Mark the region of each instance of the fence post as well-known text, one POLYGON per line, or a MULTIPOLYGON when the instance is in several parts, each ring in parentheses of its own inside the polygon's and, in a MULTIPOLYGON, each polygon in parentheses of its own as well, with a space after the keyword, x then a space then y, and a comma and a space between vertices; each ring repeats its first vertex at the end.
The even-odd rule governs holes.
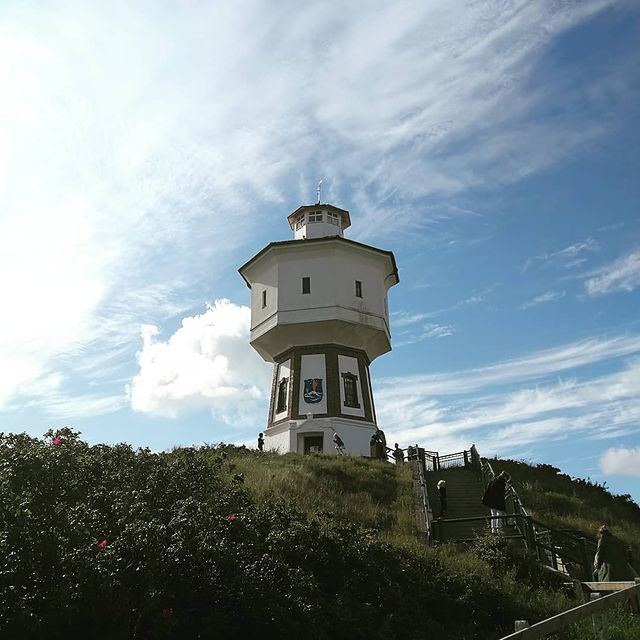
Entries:
POLYGON ((464 450, 463 454, 464 456, 464 467, 467 467, 469 464, 468 454, 467 450, 464 450))
POLYGON ((514 623, 514 630, 515 632, 530 628, 530 625, 527 620, 516 620, 514 623))
MULTIPOLYGON (((607 636, 606 629, 606 624, 604 619, 602 613, 597 613, 592 615, 593 626, 594 632, 594 637, 598 640, 606 640, 607 636)), ((596 600, 601 597, 599 593, 592 593, 590 597, 591 602, 592 601, 596 600)))

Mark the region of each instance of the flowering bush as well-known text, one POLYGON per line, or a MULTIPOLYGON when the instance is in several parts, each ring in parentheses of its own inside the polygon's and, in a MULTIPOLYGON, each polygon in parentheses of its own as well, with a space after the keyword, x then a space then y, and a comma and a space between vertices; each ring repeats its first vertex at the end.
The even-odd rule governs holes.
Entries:
MULTIPOLYGON (((37 440, 24 434, 0 434, 0 638, 25 639, 80 637, 96 639, 132 638, 141 639, 239 637, 329 639, 445 637, 450 638, 492 638, 511 627, 516 611, 507 591, 498 589, 486 563, 463 564, 456 558, 447 564, 447 554, 421 547, 409 551, 382 543, 376 534, 323 512, 310 517, 275 496, 256 505, 226 455, 210 447, 156 453, 122 444, 88 446, 74 431, 63 429, 37 440)), ((518 608, 517 614, 533 619, 541 616, 518 608)), ((262 464, 269 457, 261 456, 254 464, 262 464)))
POLYGON ((214 637, 227 632, 237 637, 265 636, 322 638, 361 637, 367 628, 369 637, 377 637, 403 614, 408 619, 415 595, 403 595, 402 584, 417 571, 356 527, 342 525, 326 517, 316 522, 278 500, 257 508, 242 485, 220 472, 225 460, 207 447, 159 453, 122 444, 90 446, 66 428, 37 440, 24 434, 0 434, 0 636, 4 638, 68 637, 115 638, 214 637))

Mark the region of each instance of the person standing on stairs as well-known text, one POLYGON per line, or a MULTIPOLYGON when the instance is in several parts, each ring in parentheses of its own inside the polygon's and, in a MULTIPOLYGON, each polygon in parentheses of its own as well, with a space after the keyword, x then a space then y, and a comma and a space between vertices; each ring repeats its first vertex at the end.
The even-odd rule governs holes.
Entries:
POLYGON ((482 504, 489 508, 491 513, 491 533, 498 533, 501 529, 503 525, 503 521, 502 517, 506 515, 506 487, 507 483, 510 479, 510 475, 505 470, 489 482, 482 499, 482 504))
POLYGON ((436 484, 439 498, 440 508, 440 517, 442 518, 446 517, 447 505, 446 480, 441 480, 436 484))

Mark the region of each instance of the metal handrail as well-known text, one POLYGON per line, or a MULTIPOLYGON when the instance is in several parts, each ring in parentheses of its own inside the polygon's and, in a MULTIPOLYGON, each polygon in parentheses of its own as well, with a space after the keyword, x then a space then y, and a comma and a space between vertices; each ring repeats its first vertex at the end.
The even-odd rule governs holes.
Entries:
POLYGON ((433 532, 432 527, 433 516, 429 501, 426 480, 426 461, 428 454, 416 444, 415 449, 415 454, 408 458, 408 462, 413 462, 417 471, 417 489, 420 495, 420 504, 423 517, 425 524, 425 531, 427 543, 431 541, 433 532))
MULTIPOLYGON (((563 567, 566 562, 578 564, 585 576, 590 576, 591 559, 595 553, 595 542, 584 536, 572 534, 566 531, 554 528, 531 517, 524 506, 514 486, 510 484, 507 487, 506 497, 508 504, 508 511, 513 516, 524 516, 515 520, 515 524, 525 542, 526 546, 534 552, 540 562, 544 562, 555 569, 559 570, 558 558, 562 560, 563 567)), ((473 445, 472 454, 477 457, 481 466, 475 468, 485 488, 496 475, 488 459, 480 459, 473 445)))

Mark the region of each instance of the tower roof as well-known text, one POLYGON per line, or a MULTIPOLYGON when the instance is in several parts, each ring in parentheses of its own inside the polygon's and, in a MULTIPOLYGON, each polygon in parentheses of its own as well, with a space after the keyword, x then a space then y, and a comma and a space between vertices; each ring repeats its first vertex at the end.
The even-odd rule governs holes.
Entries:
MULTIPOLYGON (((377 254, 384 256, 390 261, 391 271, 388 276, 393 276, 394 280, 393 285, 399 283, 399 276, 394 254, 393 252, 381 249, 338 236, 331 236, 304 240, 304 246, 326 243, 333 243, 344 244, 360 250, 377 254)), ((238 270, 248 287, 251 288, 251 284, 245 275, 246 270, 254 264, 262 259, 265 254, 286 248, 300 248, 300 241, 294 240, 278 241, 270 243, 243 265, 238 270)))

